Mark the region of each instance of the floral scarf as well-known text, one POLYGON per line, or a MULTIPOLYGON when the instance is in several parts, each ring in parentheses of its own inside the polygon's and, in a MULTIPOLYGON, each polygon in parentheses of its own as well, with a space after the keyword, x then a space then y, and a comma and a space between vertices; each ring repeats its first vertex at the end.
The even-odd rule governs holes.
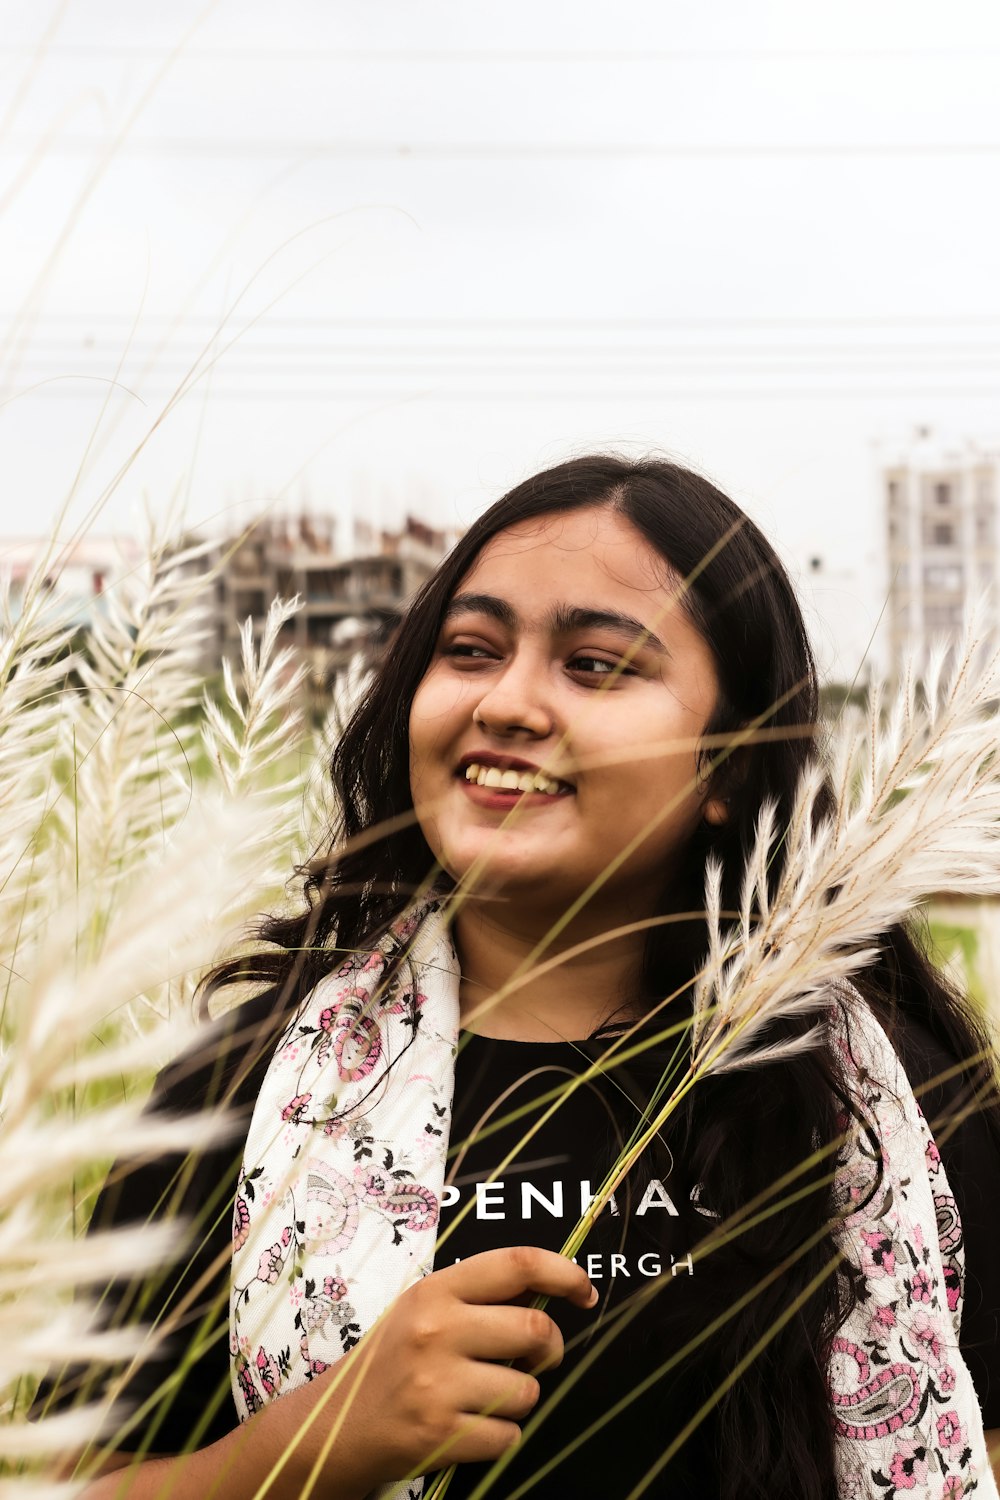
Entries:
MULTIPOLYGON (((324 1371, 354 1345, 401 1292, 431 1270, 448 1144, 459 1019, 457 959, 440 909, 432 902, 401 919, 375 951, 352 958, 315 987, 277 1044, 252 1117, 234 1209, 230 1342, 233 1393, 240 1419, 324 1371)), ((835 1193, 846 1214, 838 1239, 846 1260, 863 1278, 856 1306, 835 1337, 829 1373, 841 1498, 948 1500, 997 1498, 974 1387, 958 1346, 964 1279, 962 1228, 934 1140, 886 1035, 852 986, 839 986, 844 1005, 834 1007, 835 1033, 847 1079, 874 1130, 856 1129, 838 1159, 835 1193), (873 1140, 881 1157, 882 1181, 872 1197, 878 1171, 873 1140)), ((419 1480, 378 1492, 418 1500, 424 1484, 419 1480)))

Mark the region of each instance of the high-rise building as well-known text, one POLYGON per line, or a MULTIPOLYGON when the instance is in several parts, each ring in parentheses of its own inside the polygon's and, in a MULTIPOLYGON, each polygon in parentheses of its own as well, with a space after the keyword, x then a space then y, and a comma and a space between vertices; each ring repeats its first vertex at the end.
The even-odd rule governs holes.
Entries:
POLYGON ((1000 528, 997 521, 1000 502, 1000 445, 986 445, 972 441, 943 441, 927 429, 918 429, 911 443, 883 453, 882 476, 887 534, 889 639, 893 664, 897 664, 911 651, 922 657, 932 640, 959 631, 967 605, 985 589, 992 591, 993 621, 998 622, 996 590, 1000 576, 1000 528))

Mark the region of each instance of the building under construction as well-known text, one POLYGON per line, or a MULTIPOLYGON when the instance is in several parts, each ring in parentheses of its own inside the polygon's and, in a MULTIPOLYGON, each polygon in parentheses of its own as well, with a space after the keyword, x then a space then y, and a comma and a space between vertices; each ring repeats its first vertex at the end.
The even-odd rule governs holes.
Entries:
POLYGON ((409 515, 400 531, 376 531, 362 523, 355 524, 354 549, 349 557, 338 552, 334 516, 304 515, 260 518, 238 535, 215 544, 199 564, 215 574, 211 634, 206 646, 206 671, 217 670, 223 657, 238 658, 240 628, 247 617, 253 619, 255 634, 261 632, 272 598, 300 596, 301 607, 288 627, 287 639, 307 666, 315 690, 329 688, 340 669, 361 650, 375 650, 391 631, 409 600, 440 561, 454 537, 409 515))

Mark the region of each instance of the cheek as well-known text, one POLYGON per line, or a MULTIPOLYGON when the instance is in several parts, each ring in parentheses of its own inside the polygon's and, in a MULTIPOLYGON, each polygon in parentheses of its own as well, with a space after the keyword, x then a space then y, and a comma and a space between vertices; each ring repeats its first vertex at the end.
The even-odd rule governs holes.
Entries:
POLYGON ((410 736, 412 741, 420 746, 432 747, 446 736, 455 732, 469 712, 466 703, 468 692, 465 684, 438 664, 428 670, 414 694, 410 712, 410 736))
POLYGON ((424 762, 432 752, 437 741, 441 735, 443 724, 442 706, 439 701, 440 694, 432 677, 428 675, 423 679, 414 696, 409 714, 409 739, 412 768, 415 761, 424 762))
POLYGON ((428 721, 419 710, 419 706, 415 698, 409 721, 409 785, 411 802, 415 811, 417 824, 434 858, 439 858, 441 852, 439 834, 436 819, 433 815, 437 789, 433 777, 433 761, 429 758, 427 745, 428 721))
POLYGON ((412 701, 408 724, 409 744, 410 789, 413 801, 430 800, 441 795, 442 783, 451 776, 455 752, 455 736, 458 720, 456 709, 456 694, 453 687, 442 683, 431 670, 422 681, 412 701))
POLYGON ((419 800, 426 777, 429 733, 429 724, 426 712, 426 696, 421 688, 417 692, 411 707, 408 728, 409 758, 409 776, 411 797, 415 804, 419 800))
POLYGON ((623 747, 625 753, 621 762, 603 778, 599 798, 593 805, 596 822, 608 843, 621 847, 639 836, 641 843, 635 857, 642 863, 656 862, 669 856, 686 843, 697 826, 701 816, 701 801, 696 779, 696 764, 693 756, 655 754, 644 758, 641 742, 634 740, 623 747))
MULTIPOLYGON (((589 760, 596 766, 607 761, 601 779, 607 793, 649 802, 672 800, 687 787, 694 788, 696 765, 692 744, 702 730, 702 718, 688 713, 666 711, 660 701, 652 701, 627 714, 595 709, 578 724, 573 748, 585 764, 589 760)), ((672 698, 667 704, 667 709, 674 707, 672 698)))

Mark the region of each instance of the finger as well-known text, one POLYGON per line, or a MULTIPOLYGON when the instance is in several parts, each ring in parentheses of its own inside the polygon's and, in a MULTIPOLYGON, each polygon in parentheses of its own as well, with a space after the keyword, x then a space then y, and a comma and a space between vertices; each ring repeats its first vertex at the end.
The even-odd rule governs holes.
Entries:
POLYGON ((470 1305, 461 1320, 456 1346, 465 1355, 479 1360, 496 1361, 519 1360, 531 1371, 557 1366, 563 1359, 564 1344, 561 1332, 554 1320, 541 1309, 503 1305, 470 1305))
POLYGON ((437 1273, 447 1280, 453 1294, 470 1303, 495 1303, 508 1302, 526 1292, 562 1297, 583 1308, 594 1306, 598 1297, 597 1291, 583 1270, 566 1257, 538 1247, 525 1245, 481 1252, 437 1273))
POLYGON ((454 1463, 489 1462, 499 1458, 521 1440, 521 1429, 514 1421, 470 1412, 461 1412, 456 1415, 453 1436, 438 1447, 431 1456, 434 1468, 440 1468, 454 1463))
POLYGON ((460 1374, 460 1406, 464 1412, 520 1422, 524 1420, 536 1406, 541 1394, 540 1384, 534 1376, 508 1366, 493 1364, 475 1360, 464 1361, 460 1374))

